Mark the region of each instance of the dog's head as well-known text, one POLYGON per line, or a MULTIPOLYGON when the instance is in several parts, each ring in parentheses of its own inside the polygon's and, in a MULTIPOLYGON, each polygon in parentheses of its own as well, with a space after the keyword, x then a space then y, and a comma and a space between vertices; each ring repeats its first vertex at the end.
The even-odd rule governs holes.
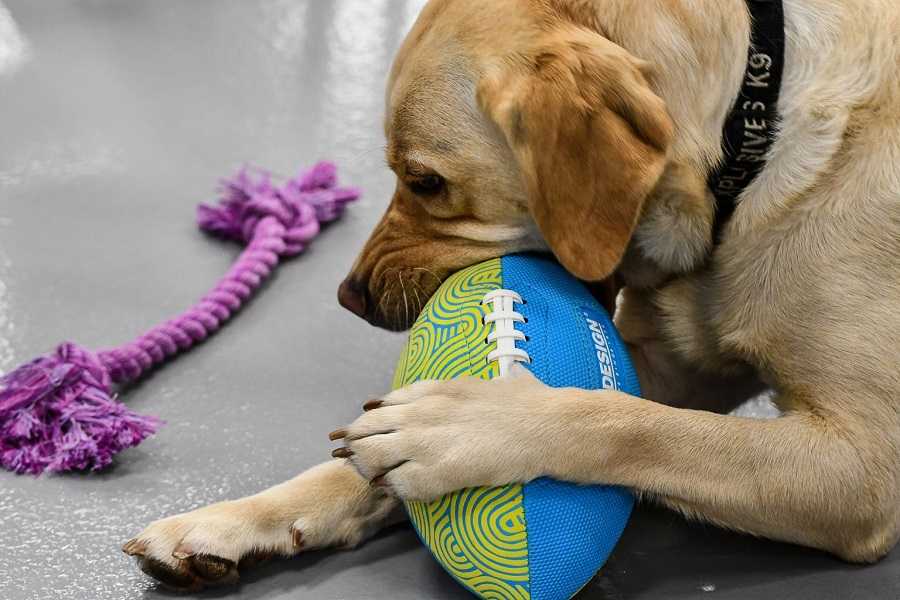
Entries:
POLYGON ((340 303, 374 324, 396 330, 410 326, 422 305, 449 274, 471 264, 512 252, 549 249, 570 272, 583 280, 598 281, 612 274, 622 258, 646 200, 664 170, 673 127, 663 103, 648 87, 645 64, 602 36, 535 2, 460 0, 433 0, 424 10, 398 54, 388 82, 386 102, 387 161, 399 180, 391 202, 339 291, 340 303))

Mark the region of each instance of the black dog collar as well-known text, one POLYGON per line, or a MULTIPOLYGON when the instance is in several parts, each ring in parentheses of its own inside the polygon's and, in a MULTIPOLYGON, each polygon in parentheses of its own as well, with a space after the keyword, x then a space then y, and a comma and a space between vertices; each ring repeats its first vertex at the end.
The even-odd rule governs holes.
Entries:
POLYGON ((710 176, 709 185, 716 199, 716 210, 713 232, 714 244, 720 241, 723 229, 734 213, 737 199, 765 166, 768 153, 775 139, 778 116, 777 107, 783 74, 785 42, 783 0, 747 0, 752 20, 752 31, 747 70, 735 105, 726 120, 723 132, 724 160, 710 176))

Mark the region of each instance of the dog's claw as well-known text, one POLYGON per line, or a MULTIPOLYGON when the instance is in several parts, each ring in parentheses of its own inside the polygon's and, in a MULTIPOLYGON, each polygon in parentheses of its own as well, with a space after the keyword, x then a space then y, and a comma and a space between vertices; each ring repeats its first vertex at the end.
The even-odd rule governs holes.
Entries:
POLYGON ((349 449, 345 447, 341 447, 343 448, 338 448, 332 451, 332 456, 335 458, 349 458, 355 454, 349 449))
POLYGON ((303 539, 302 532, 299 530, 291 527, 291 532, 293 548, 296 550, 302 549, 304 544, 303 539))
POLYGON ((367 402, 363 405, 363 410, 367 412, 373 410, 377 409, 384 405, 384 400, 375 399, 367 402))
POLYGON ((347 429, 339 429, 334 431, 329 434, 329 438, 331 441, 335 441, 346 438, 348 434, 347 429))
POLYGON ((190 558, 196 554, 194 550, 188 546, 182 544, 177 547, 172 553, 172 557, 179 560, 184 560, 190 558))

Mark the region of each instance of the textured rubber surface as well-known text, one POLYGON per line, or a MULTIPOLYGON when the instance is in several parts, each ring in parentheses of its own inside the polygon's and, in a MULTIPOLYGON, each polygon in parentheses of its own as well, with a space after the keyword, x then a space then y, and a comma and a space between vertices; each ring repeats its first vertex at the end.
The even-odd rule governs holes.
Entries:
MULTIPOLYGON (((528 548, 525 527, 523 485, 511 485, 503 488, 481 488, 461 490, 430 503, 408 502, 407 509, 410 519, 423 542, 443 567, 466 588, 482 598, 529 598, 528 548)), ((450 277, 433 296, 411 330, 408 344, 401 357, 394 380, 395 388, 426 379, 447 379, 467 375, 488 379, 499 374, 497 363, 487 363, 487 355, 496 345, 483 343, 492 327, 482 322, 485 312, 482 301, 486 293, 502 287, 502 260, 496 259, 466 269, 450 277)))
POLYGON ((568 599, 580 590, 604 564, 618 541, 629 518, 633 505, 633 497, 628 490, 611 486, 581 486, 542 478, 524 485, 524 510, 528 526, 528 556, 531 597, 535 599, 568 599))
MULTIPOLYGON (((502 262, 503 286, 516 291, 527 301, 520 311, 528 320, 520 327, 530 340, 518 345, 529 352, 533 361, 528 367, 542 382, 555 387, 577 387, 585 389, 618 389, 634 395, 640 395, 639 383, 624 345, 605 311, 582 285, 555 262, 542 257, 525 255, 505 257, 502 262)), ((633 505, 632 494, 620 488, 609 486, 583 486, 541 478, 524 486, 524 502, 528 536, 530 587, 532 599, 568 599, 585 585, 607 559, 625 527, 633 505)))
MULTIPOLYGON (((569 598, 582 588, 604 563, 626 525, 634 501, 629 492, 612 486, 582 486, 543 478, 524 485, 461 490, 430 503, 411 502, 406 505, 414 526, 439 563, 465 587, 481 598, 552 600, 569 598)), ((550 259, 534 255, 519 255, 489 261, 465 270, 448 279, 425 308, 413 328, 396 373, 394 388, 425 379, 445 379, 466 375, 488 378, 498 375, 496 364, 484 360, 496 344, 483 343, 492 326, 481 321, 486 312, 481 303, 485 294, 501 287, 518 292, 526 302, 516 308, 528 321, 517 325, 528 337, 516 344, 533 358, 528 367, 541 380, 554 387, 570 386, 588 389, 613 388, 639 395, 638 382, 624 347, 609 318, 584 287, 550 259)))
POLYGON ((606 312, 596 301, 585 287, 555 262, 542 256, 525 254, 509 256, 502 259, 502 285, 520 293, 527 303, 518 309, 529 321, 519 327, 530 338, 529 342, 516 344, 528 351, 534 361, 528 367, 542 382, 554 387, 578 387, 586 389, 615 388, 634 395, 640 395, 639 383, 624 344, 606 312), (602 371, 598 367, 598 358, 589 319, 599 325, 603 333, 603 347, 611 352, 610 363, 616 373, 611 384, 604 384, 602 371))

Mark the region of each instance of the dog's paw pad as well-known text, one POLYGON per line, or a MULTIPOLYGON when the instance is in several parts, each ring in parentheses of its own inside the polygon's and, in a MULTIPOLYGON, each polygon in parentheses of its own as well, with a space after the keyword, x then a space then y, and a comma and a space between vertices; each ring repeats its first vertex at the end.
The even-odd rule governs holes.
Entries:
POLYGON ((236 562, 230 560, 210 555, 195 555, 190 558, 190 568, 196 575, 208 582, 225 583, 230 583, 235 582, 239 579, 236 562))
POLYGON ((143 557, 139 559, 139 564, 142 571, 166 586, 183 592, 196 591, 203 588, 203 583, 182 565, 176 567, 168 564, 156 559, 143 557))

